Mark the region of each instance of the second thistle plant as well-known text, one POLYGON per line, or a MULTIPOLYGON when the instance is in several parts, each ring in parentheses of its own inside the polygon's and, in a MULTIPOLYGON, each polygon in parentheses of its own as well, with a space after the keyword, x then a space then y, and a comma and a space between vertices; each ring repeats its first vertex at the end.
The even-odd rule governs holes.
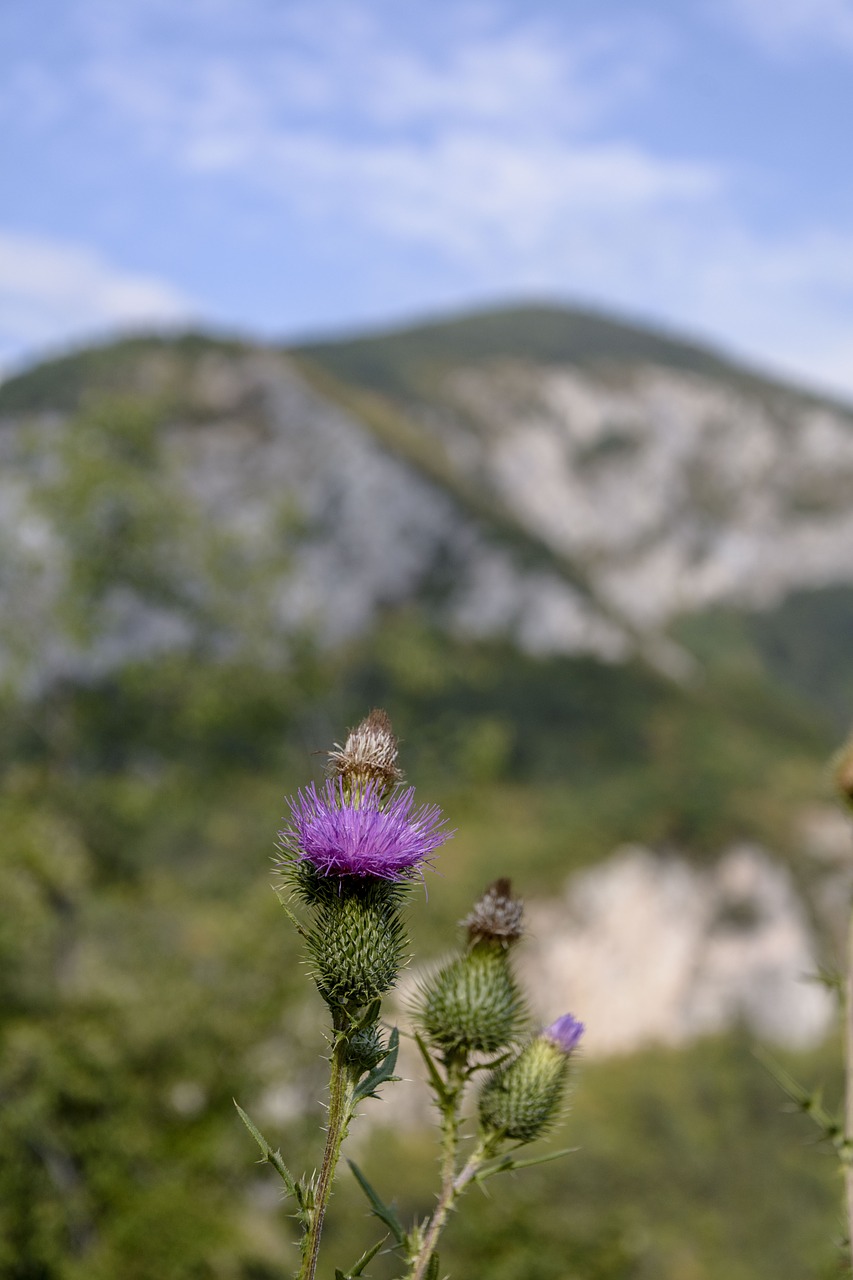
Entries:
POLYGON ((518 1161, 511 1152, 546 1132, 561 1108, 569 1058, 581 1039, 584 1027, 569 1013, 520 1049, 516 1041, 527 1012, 511 967, 511 949, 522 935, 523 903, 512 894, 510 882, 504 878, 491 884, 462 923, 467 935, 462 952, 422 983, 413 1012, 421 1034, 416 1038, 428 1071, 442 1126, 441 1186, 436 1206, 430 1217, 399 1239, 407 1261, 406 1280, 431 1280, 439 1274, 437 1244, 448 1217, 462 1193, 472 1183, 537 1160, 518 1161), (480 1096, 479 1129, 474 1145, 465 1150, 462 1129, 462 1106, 465 1089, 478 1072, 489 1072, 480 1096), (499 1055, 496 1061, 483 1061, 484 1055, 499 1055))

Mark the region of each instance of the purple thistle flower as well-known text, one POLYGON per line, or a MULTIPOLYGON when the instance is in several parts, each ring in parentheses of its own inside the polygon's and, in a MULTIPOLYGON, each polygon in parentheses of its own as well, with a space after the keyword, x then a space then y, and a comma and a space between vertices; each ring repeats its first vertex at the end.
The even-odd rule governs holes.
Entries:
POLYGON ((547 1039, 559 1049, 568 1056, 577 1046, 585 1030, 584 1024, 578 1020, 571 1014, 567 1013, 556 1020, 542 1032, 542 1036, 547 1039))
POLYGON ((328 779, 319 792, 312 783, 289 802, 293 824, 280 835, 283 848, 301 860, 310 862, 319 874, 326 876, 354 876, 398 880, 406 878, 454 833, 443 828, 443 815, 437 805, 425 805, 413 810, 414 787, 399 792, 383 805, 383 787, 374 780, 348 796, 341 779, 328 779))

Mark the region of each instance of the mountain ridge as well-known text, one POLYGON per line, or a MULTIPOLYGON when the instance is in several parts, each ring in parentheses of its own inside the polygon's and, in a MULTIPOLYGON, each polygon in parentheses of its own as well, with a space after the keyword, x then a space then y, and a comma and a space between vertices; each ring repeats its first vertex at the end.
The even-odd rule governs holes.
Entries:
MULTIPOLYGON (((312 629, 332 643, 371 626, 381 607, 429 596, 432 615, 453 632, 472 636, 505 635, 532 653, 589 652, 610 662, 638 653, 679 679, 692 665, 670 633, 676 620, 719 606, 769 608, 793 591, 852 582, 849 547, 853 535, 853 414, 829 401, 744 372, 710 351, 617 321, 577 311, 533 307, 478 314, 349 342, 284 350, 198 334, 129 338, 42 364, 0 386, 5 472, 0 519, 9 536, 12 581, 55 581, 65 535, 45 508, 31 510, 39 469, 67 466, 63 441, 104 397, 144 404, 155 426, 160 459, 149 483, 189 495, 200 519, 226 531, 253 572, 274 573, 278 627, 312 629), (26 542, 51 545, 52 563, 26 542)), ((159 601, 155 631, 176 635, 183 630, 159 601)), ((136 629, 132 589, 117 609, 125 632, 136 629)), ((197 582, 189 594, 212 589, 197 582)))
POLYGON ((404 373, 414 360, 443 364, 512 358, 548 364, 573 363, 581 366, 604 362, 656 363, 690 372, 734 378, 751 387, 799 394, 806 400, 853 411, 841 397, 800 386, 797 381, 769 372, 707 340, 681 334, 671 327, 622 317, 600 309, 533 303, 467 310, 403 324, 301 341, 286 345, 284 349, 317 362, 344 381, 353 380, 374 390, 405 389, 404 373))
POLYGON ((735 378, 745 385, 800 396, 801 400, 853 414, 853 405, 837 394, 807 386, 696 336, 682 336, 675 328, 650 321, 628 319, 598 308, 531 302, 448 312, 400 323, 356 328, 342 332, 279 341, 218 332, 213 328, 131 332, 118 337, 79 345, 34 359, 0 380, 0 414, 41 407, 69 407, 68 395, 80 373, 97 374, 101 356, 106 364, 112 356, 152 349, 214 349, 231 353, 259 350, 277 351, 312 360, 340 378, 380 391, 395 383, 420 346, 441 363, 458 362, 460 355, 472 361, 506 358, 538 360, 545 364, 607 361, 654 362, 694 372, 735 378), (52 376, 54 403, 39 402, 32 386, 47 374, 52 376))

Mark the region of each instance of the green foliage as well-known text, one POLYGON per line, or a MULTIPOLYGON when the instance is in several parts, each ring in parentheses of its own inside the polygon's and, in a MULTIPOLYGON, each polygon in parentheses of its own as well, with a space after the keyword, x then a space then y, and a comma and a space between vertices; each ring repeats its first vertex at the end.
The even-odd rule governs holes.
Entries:
MULTIPOLYGON (((496 1276, 503 1280, 685 1280, 801 1280, 805 1276, 829 1280, 844 1275, 838 1242, 844 1233, 835 1161, 814 1145, 810 1121, 788 1113, 776 1082, 754 1056, 745 1038, 736 1035, 703 1041, 685 1050, 654 1050, 604 1062, 580 1061, 573 1109, 564 1135, 577 1147, 576 1155, 488 1182, 488 1196, 472 1195, 449 1225, 442 1242, 442 1271, 465 1277, 496 1276)), ((431 1207, 430 1147, 420 1132, 387 1129, 374 1133, 360 1160, 366 1178, 397 1188, 396 1212, 403 1221, 431 1207)), ((326 1243, 330 1253, 373 1236, 363 1220, 360 1198, 343 1183, 326 1243)), ((831 1091, 840 1088, 839 1065, 834 1043, 817 1055, 783 1059, 798 1076, 826 1076, 831 1091)), ((400 1272, 377 1258, 373 1280, 391 1280, 400 1272)))
MULTIPOLYGON (((259 1017, 268 1020, 284 997, 279 947, 268 951, 260 969, 254 935, 263 900, 252 894, 220 904, 193 904, 159 876, 138 886, 131 900, 118 891, 85 892, 86 855, 56 814, 47 833, 54 862, 34 860, 32 832, 10 833, 0 870, 0 891, 6 904, 31 906, 27 914, 4 913, 5 946, 25 976, 2 1006, 0 1081, 0 1274, 11 1277, 109 1278, 119 1274, 149 1280, 171 1274, 213 1276, 250 1254, 240 1240, 240 1220, 230 1188, 231 1170, 240 1154, 228 1126, 229 1095, 235 1079, 251 1090, 256 1074, 250 1065, 259 1017)), ((16 969, 6 966, 6 980, 14 982, 16 969)))
MULTIPOLYGON (((556 889, 569 869, 609 852, 619 839, 691 833, 699 852, 736 833, 782 833, 797 805, 813 794, 823 756, 820 732, 756 694, 695 699, 633 671, 613 671, 585 662, 515 660, 501 645, 453 645, 413 618, 389 618, 374 645, 281 671, 260 668, 247 657, 180 656, 137 662, 85 685, 60 684, 25 703, 8 696, 0 720, 4 851, 0 866, 3 1066, 0 1075, 0 1236, 11 1241, 2 1262, 12 1280, 231 1275, 272 1277, 287 1258, 288 1221, 259 1206, 232 1095, 269 1131, 259 1099, 284 1087, 307 1105, 319 1095, 319 1000, 312 1001, 265 868, 286 791, 305 779, 304 748, 327 740, 326 721, 354 723, 370 702, 386 699, 405 733, 405 764, 460 828, 423 900, 412 902, 410 927, 422 954, 443 952, 460 916, 496 870, 515 873, 527 894, 556 889), (514 746, 496 783, 465 771, 465 744, 485 720, 514 726, 514 746), (433 655, 429 680, 393 660, 394 641, 433 655)), ((680 1280, 677 1259, 701 1258, 700 1277, 799 1277, 836 1227, 831 1169, 776 1123, 777 1095, 768 1100, 736 1056, 706 1047, 689 1053, 588 1066, 572 1124, 585 1150, 571 1173, 557 1163, 543 1179, 524 1169, 484 1205, 472 1195, 442 1246, 442 1269, 477 1276, 484 1257, 498 1275, 564 1276, 601 1280, 633 1275, 680 1280), (716 1244, 705 1206, 709 1196, 725 1195, 726 1234, 716 1244), (734 1114, 717 1137, 701 1116, 734 1114), (739 1190, 730 1189, 734 1152, 739 1190)), ((386 1153, 375 1183, 395 1189, 407 1222, 429 1209, 432 1190, 415 1171, 431 1168, 432 1152, 408 1147, 395 1164, 386 1153)), ((328 1257, 353 1258, 371 1246, 362 1217, 338 1190, 328 1221, 328 1257)), ((298 1108, 273 1137, 297 1166, 315 1157, 298 1108)), ((379 1254, 368 1269, 377 1280, 388 1273, 379 1254)))
POLYGON ((494 872, 490 850, 496 840, 509 852, 510 868, 523 860, 526 880, 601 857, 619 843, 634 840, 677 845, 697 856, 715 856, 723 845, 737 838, 755 838, 792 855, 790 814, 819 792, 821 772, 832 740, 820 715, 806 703, 782 695, 758 671, 747 681, 740 672, 712 672, 700 688, 681 689, 637 666, 613 666, 582 658, 534 659, 498 642, 462 644, 447 637, 411 610, 388 616, 367 645, 352 647, 339 681, 344 690, 341 719, 353 718, 353 708, 383 704, 396 724, 419 726, 416 733, 407 733, 407 756, 419 779, 467 793, 455 798, 456 812, 463 811, 454 859, 470 868, 469 892, 494 872), (471 767, 471 742, 496 732, 501 738, 501 763, 486 774, 498 785, 483 787, 479 762, 471 767))
POLYGON ((611 362, 652 363, 718 377, 755 389, 772 388, 772 384, 705 348, 680 341, 673 336, 619 322, 593 312, 543 306, 504 309, 426 324, 378 336, 304 345, 296 352, 347 382, 407 400, 434 393, 442 375, 457 366, 493 360, 526 360, 543 364, 606 365, 611 362))
POLYGON ((0 387, 0 414, 9 414, 65 411, 75 413, 89 401, 119 394, 125 396, 130 388, 138 396, 150 395, 153 386, 173 403, 184 398, 180 390, 185 386, 188 362, 205 354, 223 351, 234 354, 245 349, 242 343, 214 339, 207 335, 189 333, 178 337, 149 336, 126 339, 54 358, 6 379, 0 387))

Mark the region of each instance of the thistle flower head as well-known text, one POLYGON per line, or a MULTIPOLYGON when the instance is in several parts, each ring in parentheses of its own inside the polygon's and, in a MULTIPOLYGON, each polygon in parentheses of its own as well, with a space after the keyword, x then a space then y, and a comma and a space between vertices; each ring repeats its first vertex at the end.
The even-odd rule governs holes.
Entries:
POLYGON ((506 951, 502 947, 478 946, 450 961, 422 982, 412 1008, 413 1014, 423 1033, 432 1044, 452 1053, 494 1052, 511 1044, 526 1016, 524 1001, 514 978, 506 951))
POLYGON ((403 774, 396 764, 398 741, 392 730, 390 719, 384 710, 375 708, 354 729, 350 730, 343 746, 337 743, 328 754, 328 771, 330 778, 341 778, 346 790, 360 790, 370 783, 387 793, 402 780, 403 774))
POLYGON ((496 942, 506 948, 522 936, 523 901, 513 896, 510 879, 500 878, 490 885, 465 919, 459 923, 468 930, 468 940, 471 945, 481 942, 496 942))
POLYGON ((390 881, 409 879, 453 833, 445 828, 441 810, 435 805, 423 805, 414 809, 414 788, 407 788, 386 801, 384 785, 372 779, 355 791, 347 790, 342 777, 328 779, 319 792, 312 783, 290 800, 291 825, 279 834, 283 865, 307 861, 321 877, 373 877, 390 881))
POLYGON ((553 1021, 542 1033, 542 1036, 547 1039, 567 1056, 576 1048, 585 1030, 584 1024, 575 1018, 570 1012, 553 1021))
POLYGON ((565 1014, 528 1043, 513 1060, 496 1068, 487 1079, 481 1092, 479 1108, 481 1125, 485 1132, 502 1133, 507 1139, 526 1143, 546 1132, 560 1113, 569 1066, 569 1058, 583 1034, 584 1026, 570 1014, 565 1014))

